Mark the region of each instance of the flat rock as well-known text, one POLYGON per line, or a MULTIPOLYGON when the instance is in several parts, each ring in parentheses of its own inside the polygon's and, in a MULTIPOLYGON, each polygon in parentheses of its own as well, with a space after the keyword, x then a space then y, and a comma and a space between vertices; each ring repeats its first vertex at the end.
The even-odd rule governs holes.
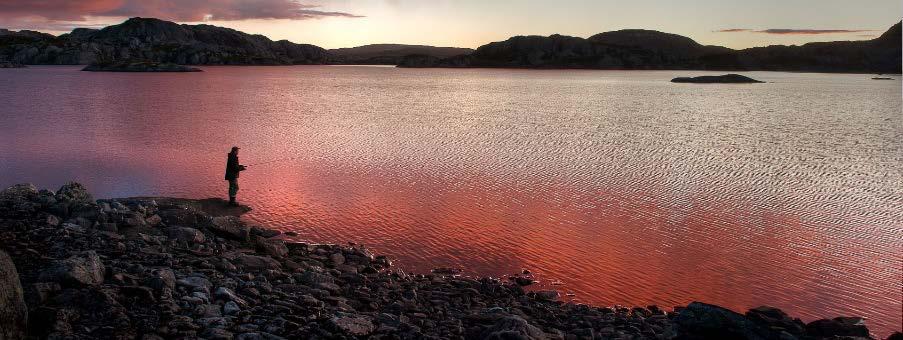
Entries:
POLYGON ((99 256, 93 251, 86 251, 86 252, 72 256, 64 260, 57 262, 41 274, 41 279, 47 281, 58 282, 67 286, 88 286, 101 284, 104 280, 105 268, 99 256))
POLYGON ((23 291, 16 268, 8 254, 0 249, 0 339, 20 339, 25 338, 28 312, 24 299, 23 291))
POLYGON ((366 336, 373 332, 375 328, 372 317, 361 315, 342 315, 340 316, 336 316, 330 319, 330 323, 337 329, 352 336, 366 336))

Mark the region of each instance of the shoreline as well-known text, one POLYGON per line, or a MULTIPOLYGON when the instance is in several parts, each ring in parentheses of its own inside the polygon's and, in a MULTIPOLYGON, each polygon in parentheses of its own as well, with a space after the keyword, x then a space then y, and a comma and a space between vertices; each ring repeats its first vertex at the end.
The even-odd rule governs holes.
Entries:
MULTIPOLYGON (((452 270, 437 269, 428 274, 410 274, 392 266, 391 261, 357 244, 339 245, 284 242, 279 231, 249 225, 239 219, 250 207, 227 207, 224 200, 147 197, 95 200, 84 186, 72 182, 55 191, 39 190, 31 185, 18 185, 0 191, 0 254, 9 253, 19 280, 0 280, 0 291, 16 292, 15 285, 21 284, 20 300, 27 309, 27 326, 19 333, 40 338, 61 336, 133 339, 165 339, 198 336, 211 339, 354 338, 416 339, 421 338, 514 339, 673 338, 816 339, 843 336, 867 339, 870 333, 859 317, 841 317, 804 323, 772 307, 757 307, 742 314, 720 307, 697 302, 668 311, 655 306, 619 307, 595 306, 560 302, 556 291, 525 291, 523 287, 533 282, 526 271, 520 280, 460 277, 452 270)), ((0 319, 0 328, 16 332, 16 327, 0 319)), ((0 318, 5 310, 14 310, 0 304, 0 318)), ((0 255, 0 272, 6 269, 0 255)))

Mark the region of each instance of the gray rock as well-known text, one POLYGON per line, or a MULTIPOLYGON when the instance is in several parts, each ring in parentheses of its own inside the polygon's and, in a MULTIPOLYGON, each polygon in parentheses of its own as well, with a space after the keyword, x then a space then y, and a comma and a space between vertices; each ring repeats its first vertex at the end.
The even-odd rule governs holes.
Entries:
POLYGON ((285 244, 284 240, 278 239, 261 239, 263 238, 257 240, 257 246, 264 252, 275 257, 284 257, 288 255, 289 251, 285 244))
POLYGON ((204 234, 199 230, 194 228, 186 227, 172 227, 167 229, 167 234, 169 238, 184 242, 190 245, 193 244, 201 244, 205 242, 206 238, 204 234))
POLYGON ((375 330, 375 326, 373 322, 373 318, 365 315, 347 315, 343 314, 343 315, 336 316, 330 319, 330 323, 337 329, 347 334, 354 336, 365 336, 371 333, 375 330))
POLYGON ((234 293, 231 289, 224 287, 218 287, 214 293, 214 298, 219 300, 233 302, 239 305, 243 306, 247 306, 247 302, 234 293))
POLYGON ((254 255, 240 254, 235 260, 235 265, 243 268, 247 270, 258 271, 266 270, 271 269, 277 269, 281 267, 281 264, 273 258, 266 256, 258 256, 254 255))
POLYGON ((0 250, 0 339, 20 339, 25 338, 28 312, 24 299, 23 291, 16 268, 8 254, 0 250))
POLYGON ((218 216, 213 218, 209 229, 218 235, 230 239, 242 241, 248 241, 250 234, 250 227, 241 222, 239 218, 235 216, 218 216))
POLYGON ((498 340, 507 339, 523 339, 534 340, 547 339, 546 334, 536 327, 530 324, 524 319, 519 316, 512 315, 501 318, 483 332, 481 338, 486 339, 498 340))
POLYGON ((57 262, 41 274, 41 280, 46 281, 58 282, 66 286, 88 286, 101 284, 104 280, 105 268, 99 256, 93 251, 86 251, 86 252, 72 256, 62 261, 57 262))
POLYGON ((176 285, 187 287, 193 291, 203 292, 209 295, 212 284, 206 278, 194 276, 191 276, 176 280, 176 285))
POLYGON ((229 301, 224 304, 223 309, 223 314, 229 316, 235 315, 236 314, 241 311, 241 310, 240 306, 235 302, 233 301, 229 301))

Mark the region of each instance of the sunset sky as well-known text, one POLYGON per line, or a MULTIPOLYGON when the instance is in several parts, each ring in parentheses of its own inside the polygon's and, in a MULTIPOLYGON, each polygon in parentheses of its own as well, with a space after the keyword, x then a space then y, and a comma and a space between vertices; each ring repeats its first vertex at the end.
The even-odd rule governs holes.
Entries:
POLYGON ((799 44, 814 41, 853 40, 872 39, 903 17, 903 3, 899 0, 872 0, 860 2, 845 0, 792 1, 764 0, 618 1, 596 0, 523 1, 445 0, 371 0, 367 1, 331 0, 93 0, 77 1, 47 0, 0 0, 0 28, 37 30, 57 34, 67 32, 74 27, 102 27, 134 16, 153 17, 185 23, 204 22, 300 43, 308 43, 327 48, 349 47, 374 43, 423 44, 441 46, 473 47, 517 35, 548 35, 556 33, 584 37, 601 32, 629 28, 651 29, 688 36, 701 43, 739 48, 777 44, 799 44))

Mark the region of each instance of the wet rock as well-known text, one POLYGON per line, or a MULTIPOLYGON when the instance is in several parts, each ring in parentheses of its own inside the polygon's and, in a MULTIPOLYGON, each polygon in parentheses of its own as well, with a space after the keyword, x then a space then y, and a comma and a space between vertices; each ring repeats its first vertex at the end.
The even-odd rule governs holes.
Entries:
POLYGON ((213 218, 209 229, 213 232, 225 238, 241 241, 245 242, 249 240, 250 232, 250 228, 240 221, 238 217, 232 216, 218 216, 213 218))
POLYGON ((105 268, 99 256, 92 250, 80 254, 74 255, 62 261, 58 261, 50 268, 41 274, 41 280, 46 281, 58 282, 66 286, 74 286, 97 285, 103 283, 104 280, 105 268))
POLYGON ((21 339, 25 337, 27 329, 27 323, 28 311, 25 304, 23 291, 16 268, 8 254, 0 250, 0 339, 21 339))
POLYGON ((748 311, 745 315, 749 320, 764 328, 779 332, 784 331, 791 335, 799 337, 805 332, 805 325, 800 319, 792 319, 785 313, 779 309, 773 307, 761 306, 748 311))
POLYGON ((822 319, 811 322, 806 325, 806 329, 807 335, 822 337, 846 336, 869 337, 869 332, 863 322, 863 319, 858 317, 838 317, 833 319, 822 319))
POLYGON ((361 315, 347 315, 343 314, 330 319, 330 324, 340 331, 353 336, 363 336, 368 335, 374 331, 375 327, 372 317, 361 315))
POLYGON ((282 233, 281 232, 277 230, 263 228, 255 226, 251 228, 251 235, 258 236, 262 238, 270 238, 278 236, 282 233))
POLYGON ((288 248, 285 244, 284 240, 276 239, 258 239, 257 244, 258 248, 265 253, 273 256, 281 258, 287 256, 289 252, 288 248))
POLYGON ((500 340, 505 339, 525 339, 534 340, 547 339, 546 334, 536 327, 530 324, 520 316, 510 315, 500 319, 482 333, 481 338, 486 339, 500 340))
POLYGON ((678 313, 675 319, 679 333, 692 338, 731 339, 761 339, 764 332, 752 322, 740 314, 718 306, 697 302, 693 302, 678 313))
POLYGON ((214 293, 214 298, 223 301, 234 302, 241 306, 247 306, 247 302, 234 293, 231 289, 224 287, 218 287, 214 293))
POLYGON ((553 301, 559 298, 560 294, 558 291, 552 290, 540 290, 542 291, 537 291, 533 292, 534 297, 539 300, 549 301, 553 301))

